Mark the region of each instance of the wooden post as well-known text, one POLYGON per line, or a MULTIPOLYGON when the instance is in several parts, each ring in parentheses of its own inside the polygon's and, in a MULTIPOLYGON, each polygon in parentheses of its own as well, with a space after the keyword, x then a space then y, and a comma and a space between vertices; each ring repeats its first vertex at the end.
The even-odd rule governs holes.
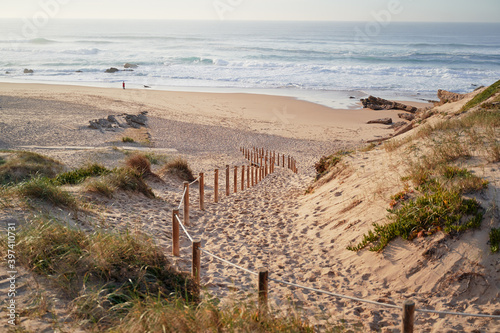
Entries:
POLYGON ((200 203, 199 201, 200 206, 200 210, 204 210, 204 173, 200 173, 199 176, 200 177, 199 182, 199 187, 200 203))
POLYGON ((247 166, 247 189, 250 188, 250 170, 251 166, 249 166, 251 165, 247 166))
POLYGON ((177 216, 179 215, 179 209, 174 209, 172 215, 172 255, 175 256, 179 257, 180 256, 179 229, 179 222, 176 217, 177 216))
POLYGON ((267 312, 268 296, 268 278, 269 274, 267 269, 263 268, 259 270, 258 281, 258 291, 259 307, 259 311, 262 312, 267 312))
POLYGON ((241 168, 241 191, 244 191, 245 181, 245 168, 244 164, 241 168))
POLYGON ((280 166, 280 156, 278 152, 277 157, 277 166, 280 166))
POLYGON ((184 208, 183 212, 184 218, 184 224, 185 226, 189 226, 190 225, 189 216, 189 183, 190 182, 186 181, 184 183, 185 194, 184 199, 184 208))
POLYGON ((215 169, 214 178, 214 202, 217 203, 218 203, 218 199, 219 181, 219 169, 215 169))
POLYGON ((285 165, 285 156, 286 155, 282 154, 282 166, 284 169, 285 165))
POLYGON ((197 284, 201 283, 200 282, 201 262, 201 250, 200 252, 201 244, 201 240, 197 239, 192 241, 192 276, 197 284))
POLYGON ((402 325, 402 333, 413 333, 414 331, 414 320, 415 304, 414 302, 410 300, 406 300, 403 304, 402 325))
POLYGON ((236 165, 234 168, 234 193, 237 193, 237 186, 238 188, 237 179, 237 171, 238 167, 236 165))
POLYGON ((229 181, 230 177, 229 173, 230 173, 229 169, 229 165, 226 165, 226 196, 229 196, 230 194, 230 186, 229 181))
POLYGON ((268 158, 266 155, 265 159, 265 163, 264 176, 267 176, 268 172, 268 158))

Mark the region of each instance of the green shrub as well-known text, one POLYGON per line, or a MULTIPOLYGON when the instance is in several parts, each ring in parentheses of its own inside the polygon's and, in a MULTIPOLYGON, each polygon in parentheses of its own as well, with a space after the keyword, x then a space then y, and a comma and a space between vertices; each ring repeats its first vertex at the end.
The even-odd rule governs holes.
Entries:
POLYGON ((122 137, 122 142, 127 143, 132 143, 136 141, 132 138, 128 137, 122 137))
POLYGON ((99 164, 94 163, 85 167, 74 170, 57 175, 54 180, 54 184, 58 185, 71 184, 77 184, 82 182, 89 177, 94 177, 109 174, 110 170, 99 164))
POLYGON ((500 80, 491 85, 482 92, 478 94, 472 99, 462 107, 461 112, 464 112, 481 103, 487 100, 488 99, 500 90, 500 80))
POLYGON ((489 234, 489 240, 490 248, 492 253, 496 253, 500 251, 500 228, 492 228, 489 234))

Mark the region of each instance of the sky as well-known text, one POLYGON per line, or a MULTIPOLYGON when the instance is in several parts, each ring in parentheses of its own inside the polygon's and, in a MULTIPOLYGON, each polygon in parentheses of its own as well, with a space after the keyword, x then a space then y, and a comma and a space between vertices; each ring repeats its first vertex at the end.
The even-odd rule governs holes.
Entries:
POLYGON ((42 15, 47 15, 53 18, 145 19, 223 20, 288 20, 365 21, 379 20, 404 21, 461 22, 500 22, 500 0, 334 0, 143 0, 139 1, 135 0, 1 0, 0 17, 25 18, 30 19, 42 15))

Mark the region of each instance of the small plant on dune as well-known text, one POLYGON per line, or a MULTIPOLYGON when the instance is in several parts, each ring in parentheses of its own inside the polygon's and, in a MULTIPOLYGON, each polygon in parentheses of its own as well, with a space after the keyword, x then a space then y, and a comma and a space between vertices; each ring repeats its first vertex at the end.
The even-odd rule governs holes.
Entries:
POLYGON ((77 202, 75 198, 69 193, 61 189, 53 184, 50 179, 43 177, 36 177, 18 184, 16 188, 16 192, 21 196, 31 198, 43 200, 57 206, 63 206, 71 208, 77 208, 77 202))
POLYGON ((325 175, 341 161, 343 156, 347 155, 351 153, 350 151, 344 151, 342 150, 327 156, 320 157, 322 158, 315 164, 315 168, 317 173, 316 178, 316 180, 318 180, 325 175))
POLYGON ((91 180, 85 183, 85 190, 89 192, 96 193, 100 194, 109 198, 112 198, 114 193, 116 189, 117 188, 103 177, 100 178, 91 180))
POLYGON ((185 181, 194 181, 195 178, 191 169, 188 164, 188 162, 184 159, 179 157, 171 161, 166 163, 161 170, 161 174, 165 175, 167 174, 174 175, 185 181))
POLYGON ((150 160, 143 154, 135 154, 127 158, 125 162, 128 167, 135 171, 141 176, 149 175, 152 174, 150 160))
POLYGON ((54 180, 54 184, 58 185, 73 184, 77 184, 82 182, 86 179, 90 177, 94 177, 109 174, 111 171, 99 164, 94 163, 90 165, 71 171, 60 174, 56 176, 54 180))
POLYGON ((109 183, 111 185, 115 187, 123 190, 143 193, 146 197, 150 198, 154 198, 155 196, 151 189, 145 182, 141 175, 136 172, 136 171, 129 168, 120 168, 114 170, 110 175, 105 178, 109 183))
POLYGON ((490 249, 492 253, 496 253, 500 251, 500 228, 492 228, 489 234, 489 239, 490 249))
POLYGON ((122 142, 127 143, 132 143, 136 141, 132 138, 128 137, 122 137, 122 142))
POLYGON ((491 85, 482 92, 478 94, 472 99, 462 107, 461 112, 465 112, 473 107, 482 103, 488 99, 496 93, 500 91, 500 80, 491 85))
POLYGON ((63 167, 61 163, 53 159, 31 152, 20 151, 18 152, 13 152, 0 166, 0 184, 15 184, 37 176, 43 176, 51 178, 61 171, 63 167))

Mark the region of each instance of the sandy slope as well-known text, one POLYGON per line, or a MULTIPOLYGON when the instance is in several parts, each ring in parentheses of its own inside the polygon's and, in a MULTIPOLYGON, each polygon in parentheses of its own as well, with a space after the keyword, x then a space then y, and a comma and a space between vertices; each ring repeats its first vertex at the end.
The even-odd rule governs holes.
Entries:
MULTIPOLYGON (((498 211, 492 210, 480 230, 468 232, 459 239, 446 239, 443 234, 410 242, 396 240, 382 253, 346 251, 346 246, 356 241, 376 222, 384 222, 391 195, 401 190, 401 177, 405 172, 403 162, 408 157, 403 153, 388 153, 380 147, 368 152, 357 152, 345 158, 343 169, 329 182, 316 188, 312 194, 304 194, 312 180, 314 163, 323 154, 360 144, 364 140, 391 133, 381 125, 366 125, 364 121, 384 116, 377 111, 335 111, 309 103, 286 98, 233 94, 223 95, 184 93, 138 92, 133 97, 119 90, 72 87, 25 86, 15 87, 0 85, 0 95, 15 106, 2 106, 1 126, 4 145, 10 148, 27 144, 50 145, 55 144, 109 146, 116 145, 117 134, 99 134, 84 128, 86 121, 99 115, 146 110, 150 112, 149 128, 155 147, 175 149, 188 160, 195 172, 206 172, 207 209, 203 212, 193 207, 189 230, 194 237, 202 239, 204 249, 251 270, 267 266, 271 277, 333 292, 399 305, 406 299, 415 300, 419 308, 491 314, 498 310, 500 258, 489 254, 486 243, 488 227, 498 223, 498 211), (223 198, 219 204, 212 204, 214 168, 221 169, 221 193, 224 185, 224 165, 242 165, 245 161, 238 150, 240 146, 257 146, 292 155, 299 161, 299 175, 281 168, 255 187, 223 198), (273 110, 286 108, 295 117, 284 122, 272 118, 273 110), (57 135, 47 136, 45 124, 61 125, 69 122, 72 129, 60 129, 57 135), (19 128, 26 121, 23 112, 30 112, 33 123, 19 128), (26 139, 17 128, 32 133, 26 139), (44 100, 34 104, 26 96, 44 100)), ((90 218, 81 217, 79 222, 86 226, 99 224, 111 228, 129 228, 150 233, 169 254, 171 213, 180 201, 182 181, 164 177, 165 183, 151 180, 150 184, 159 198, 152 200, 136 194, 119 193, 112 199, 99 198, 100 206, 90 218)), ((346 319, 351 325, 362 324, 364 331, 398 332, 400 311, 335 298, 270 282, 270 300, 277 308, 292 303, 305 311, 308 318, 318 324, 346 319)), ((256 278, 205 256, 202 260, 202 282, 209 292, 226 301, 245 296, 256 287, 256 278)), ((419 332, 500 332, 499 320, 417 314, 416 323, 419 332)), ((120 151, 104 148, 98 151, 44 150, 40 152, 56 156, 72 167, 86 160, 99 161, 107 165, 117 165, 126 156, 120 151)), ((498 180, 497 165, 477 169, 478 174, 488 179, 491 185, 482 200, 486 208, 494 199, 498 208, 498 180)), ((180 259, 172 258, 181 270, 190 270, 190 243, 183 237, 180 259)), ((197 202, 197 184, 191 187, 193 203, 197 202)), ((449 113, 459 107, 460 103, 441 109, 449 113)))

